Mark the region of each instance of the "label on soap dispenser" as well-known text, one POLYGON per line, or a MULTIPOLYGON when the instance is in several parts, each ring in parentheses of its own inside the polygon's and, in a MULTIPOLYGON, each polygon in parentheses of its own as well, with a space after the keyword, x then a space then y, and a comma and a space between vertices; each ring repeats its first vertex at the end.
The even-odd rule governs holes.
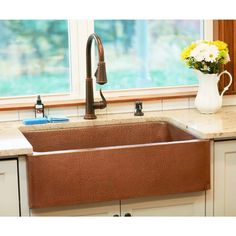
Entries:
POLYGON ((43 118, 44 116, 43 105, 39 104, 41 105, 37 104, 35 106, 35 117, 38 118, 43 118))

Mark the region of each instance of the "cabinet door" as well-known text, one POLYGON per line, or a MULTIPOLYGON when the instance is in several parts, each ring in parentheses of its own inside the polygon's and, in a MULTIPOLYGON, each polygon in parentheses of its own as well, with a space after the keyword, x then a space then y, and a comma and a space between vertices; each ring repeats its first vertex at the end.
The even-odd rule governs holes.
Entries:
POLYGON ((134 200, 125 200, 121 201, 121 215, 124 216, 128 214, 132 216, 205 216, 205 192, 198 192, 196 193, 171 195, 163 197, 158 197, 146 198, 134 200))
POLYGON ((18 187, 17 166, 17 160, 0 160, 0 216, 19 216, 19 206, 18 187))
POLYGON ((73 206, 68 206, 51 208, 41 209, 31 209, 30 211, 30 215, 33 216, 107 216, 120 215, 120 201, 110 201, 112 202, 108 202, 89 204, 84 204, 73 206))
POLYGON ((219 142, 215 142, 215 148, 214 153, 215 163, 214 168, 215 166, 214 179, 214 216, 236 216, 236 203, 235 199, 236 195, 236 141, 221 141, 219 142))

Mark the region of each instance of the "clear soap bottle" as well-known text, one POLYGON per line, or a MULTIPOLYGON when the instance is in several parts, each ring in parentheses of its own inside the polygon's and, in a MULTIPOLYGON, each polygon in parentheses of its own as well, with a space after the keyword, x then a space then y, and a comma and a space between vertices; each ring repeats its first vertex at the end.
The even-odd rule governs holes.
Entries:
POLYGON ((35 106, 35 116, 36 118, 40 118, 44 117, 44 104, 42 102, 40 95, 39 96, 38 94, 37 99, 35 106))

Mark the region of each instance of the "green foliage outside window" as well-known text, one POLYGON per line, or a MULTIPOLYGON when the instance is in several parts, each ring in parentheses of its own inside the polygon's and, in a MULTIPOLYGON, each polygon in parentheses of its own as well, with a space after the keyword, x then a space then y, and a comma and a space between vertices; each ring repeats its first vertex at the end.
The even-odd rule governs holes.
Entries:
POLYGON ((67 21, 63 20, 0 20, 0 97, 11 96, 54 93, 63 92, 68 92, 70 89, 70 79, 68 53, 68 28, 67 21))
POLYGON ((197 80, 196 75, 192 71, 185 67, 179 56, 183 48, 193 41, 201 39, 200 24, 200 20, 95 20, 95 32, 99 34, 103 40, 105 49, 105 58, 107 66, 108 78, 108 83, 102 89, 122 89, 156 87, 191 85, 197 84, 197 80))
MULTIPOLYGON (((184 66, 179 56, 182 49, 188 45, 192 41, 200 39, 200 21, 196 20, 95 20, 95 32, 99 34, 102 39, 104 45, 107 68, 108 83, 102 89, 124 89, 137 88, 158 87, 182 85, 191 85, 197 83, 197 79, 193 72, 184 66)), ((30 95, 69 92, 71 88, 70 75, 69 52, 68 22, 64 20, 0 20, 0 97, 30 95)))

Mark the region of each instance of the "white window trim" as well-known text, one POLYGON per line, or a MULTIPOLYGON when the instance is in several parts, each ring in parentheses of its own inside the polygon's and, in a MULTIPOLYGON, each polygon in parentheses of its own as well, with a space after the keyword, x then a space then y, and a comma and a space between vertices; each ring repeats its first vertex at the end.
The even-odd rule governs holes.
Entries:
MULTIPOLYGON (((90 34, 94 32, 94 22, 86 20, 68 20, 69 28, 70 55, 71 77, 71 93, 62 93, 47 95, 41 94, 43 102, 56 102, 60 101, 65 102, 70 100, 79 99, 85 99, 85 88, 86 66, 86 45, 87 39, 90 34)), ((106 98, 113 97, 126 96, 152 94, 159 94, 187 92, 197 91, 198 86, 191 85, 189 86, 179 86, 156 88, 143 88, 135 89, 113 90, 104 90, 103 92, 106 98)), ((29 96, 7 97, 0 98, 0 105, 3 104, 30 103, 34 103, 36 99, 36 96, 29 96)), ((204 31, 204 39, 209 40, 213 40, 213 20, 205 20, 203 25, 204 31)), ((95 79, 94 84, 95 97, 99 97, 98 91, 95 91, 95 79)), ((95 67, 95 59, 96 58, 92 57, 93 67, 95 67)), ((105 62, 106 60, 106 51, 105 53, 105 62)), ((109 83, 109 77, 108 80, 109 83)))

